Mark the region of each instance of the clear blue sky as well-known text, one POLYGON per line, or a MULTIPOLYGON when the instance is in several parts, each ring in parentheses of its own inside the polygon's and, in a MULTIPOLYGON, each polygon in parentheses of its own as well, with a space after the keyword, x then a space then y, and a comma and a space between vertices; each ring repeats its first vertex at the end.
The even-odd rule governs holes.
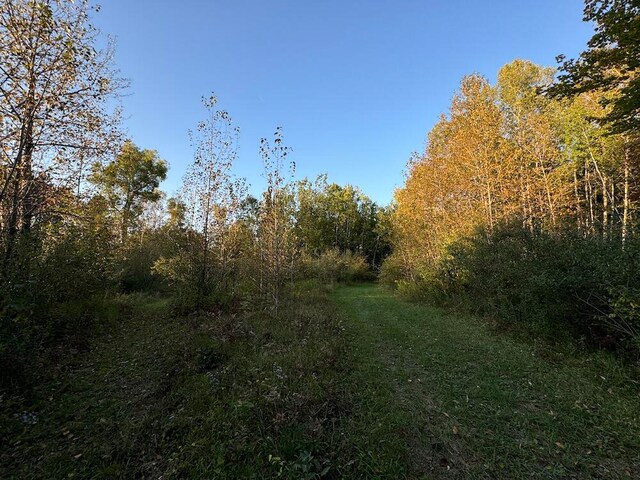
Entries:
POLYGON ((463 75, 478 72, 493 81, 500 66, 518 57, 553 66, 556 54, 578 55, 593 32, 591 26, 582 22, 582 0, 379 0, 181 0, 101 0, 102 9, 94 18, 96 26, 117 39, 116 61, 124 76, 131 80, 130 95, 123 99, 128 134, 140 147, 156 149, 172 168, 163 188, 172 194, 178 187, 192 154, 186 132, 204 117, 199 98, 213 91, 241 129, 240 150, 235 173, 247 178, 256 194, 263 185, 258 147, 259 137, 271 137, 277 125, 284 128, 285 143, 292 148, 299 178, 327 172, 331 181, 354 184, 382 205, 390 202, 394 188, 402 184, 404 167, 412 151, 423 151, 426 134, 447 106, 463 75))

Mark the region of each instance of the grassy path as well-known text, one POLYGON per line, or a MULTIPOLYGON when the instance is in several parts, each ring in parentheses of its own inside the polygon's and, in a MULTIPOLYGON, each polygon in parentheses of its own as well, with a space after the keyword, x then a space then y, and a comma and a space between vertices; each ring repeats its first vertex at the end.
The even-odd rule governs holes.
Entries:
POLYGON ((437 309, 400 300, 375 285, 338 288, 330 297, 344 313, 344 324, 353 348, 356 389, 356 406, 353 421, 356 426, 373 429, 362 449, 372 476, 404 476, 416 478, 640 478, 640 402, 638 378, 605 355, 571 356, 547 352, 543 349, 494 332, 476 319, 448 315, 437 309))

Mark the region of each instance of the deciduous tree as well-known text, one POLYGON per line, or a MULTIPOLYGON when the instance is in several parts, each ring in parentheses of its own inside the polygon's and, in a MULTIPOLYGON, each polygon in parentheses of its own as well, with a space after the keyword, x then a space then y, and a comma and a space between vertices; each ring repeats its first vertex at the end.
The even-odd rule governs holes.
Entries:
POLYGON ((198 123, 196 129, 190 133, 192 144, 194 148, 194 160, 185 176, 181 192, 181 200, 187 208, 186 225, 198 234, 198 238, 194 240, 197 251, 198 290, 201 296, 209 295, 214 283, 219 288, 229 278, 230 246, 230 229, 239 212, 241 199, 244 195, 244 181, 233 176, 231 170, 236 157, 239 128, 234 126, 230 115, 217 107, 218 101, 214 94, 202 100, 207 112, 206 119, 198 123))
POLYGON ((640 127, 640 4, 637 0, 586 0, 583 20, 595 23, 595 33, 589 41, 586 50, 576 59, 566 60, 562 55, 557 58, 561 62, 559 82, 548 90, 554 95, 561 96, 572 96, 586 92, 609 92, 613 94, 600 97, 603 104, 612 106, 601 120, 611 125, 615 132, 637 134, 640 127))
POLYGON ((65 186, 77 185, 84 169, 92 160, 108 151, 117 132, 117 112, 110 107, 111 101, 124 84, 113 67, 111 46, 101 51, 97 47, 99 33, 89 21, 89 4, 87 0, 7 0, 0 3, 0 158, 0 220, 6 264, 10 257, 17 234, 31 229, 35 215, 52 206, 50 191, 43 190, 42 185, 53 182, 65 186))
POLYGON ((295 170, 295 163, 288 159, 291 149, 283 143, 283 137, 282 128, 278 127, 274 134, 273 144, 263 137, 260 142, 260 152, 263 162, 264 174, 267 184, 260 207, 258 233, 258 252, 260 277, 259 282, 260 290, 269 300, 276 316, 278 315, 282 286, 292 270, 295 253, 295 240, 293 226, 293 193, 290 187, 290 182, 295 170))
POLYGON ((129 233, 141 213, 146 202, 154 202, 160 199, 161 194, 158 189, 160 182, 166 178, 168 168, 166 162, 158 157, 157 151, 151 150, 142 150, 130 141, 126 141, 121 150, 114 160, 105 165, 96 164, 90 180, 97 185, 117 215, 120 228, 120 236, 122 244, 125 244, 129 233))

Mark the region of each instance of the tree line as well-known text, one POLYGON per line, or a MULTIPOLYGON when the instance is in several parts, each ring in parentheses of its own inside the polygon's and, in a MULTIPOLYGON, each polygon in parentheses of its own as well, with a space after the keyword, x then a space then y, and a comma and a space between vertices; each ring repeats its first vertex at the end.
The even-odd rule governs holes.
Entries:
POLYGON ((446 302, 467 303, 480 312, 537 328, 554 335, 570 332, 588 343, 638 351, 640 344, 640 278, 638 274, 638 207, 640 202, 638 112, 640 13, 636 2, 587 1, 584 20, 595 22, 596 33, 580 59, 567 60, 560 56, 560 71, 518 59, 500 68, 495 85, 477 73, 464 77, 448 111, 429 132, 426 150, 410 160, 405 185, 396 191, 393 218, 393 253, 384 268, 384 276, 390 284, 446 302))

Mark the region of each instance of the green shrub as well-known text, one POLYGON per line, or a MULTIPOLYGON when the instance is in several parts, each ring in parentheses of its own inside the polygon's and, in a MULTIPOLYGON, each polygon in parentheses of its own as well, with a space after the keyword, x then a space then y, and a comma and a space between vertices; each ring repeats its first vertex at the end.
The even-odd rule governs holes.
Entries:
POLYGON ((153 273, 163 279, 171 290, 173 310, 176 314, 183 315, 200 310, 212 310, 231 311, 238 307, 242 298, 247 295, 248 282, 242 280, 233 264, 225 266, 218 264, 212 259, 207 269, 206 283, 202 283, 202 264, 186 251, 169 258, 161 257, 154 263, 152 269, 153 273))
POLYGON ((113 291, 112 246, 111 237, 107 231, 87 224, 63 224, 54 223, 18 237, 0 284, 0 366, 2 387, 27 383, 26 373, 29 365, 39 358, 45 349, 82 342, 102 305, 106 294, 113 291))
POLYGON ((318 279, 324 283, 330 284, 338 282, 348 282, 370 280, 372 276, 368 265, 365 259, 362 255, 353 253, 349 251, 341 252, 337 249, 332 249, 322 253, 318 256, 304 256, 301 262, 301 266, 305 276, 318 279))
POLYGON ((394 253, 386 257, 381 267, 378 278, 381 284, 385 285, 387 287, 395 289, 399 286, 399 282, 406 281, 406 269, 403 260, 399 254, 394 253))
POLYGON ((419 289, 432 299, 469 304, 477 313, 524 325, 535 333, 556 337, 570 335, 596 347, 619 349, 638 348, 640 327, 640 242, 632 241, 623 246, 620 241, 581 236, 572 231, 549 233, 523 228, 521 224, 505 224, 497 227, 490 233, 481 229, 471 237, 452 243, 435 268, 432 276, 423 275, 419 289))

